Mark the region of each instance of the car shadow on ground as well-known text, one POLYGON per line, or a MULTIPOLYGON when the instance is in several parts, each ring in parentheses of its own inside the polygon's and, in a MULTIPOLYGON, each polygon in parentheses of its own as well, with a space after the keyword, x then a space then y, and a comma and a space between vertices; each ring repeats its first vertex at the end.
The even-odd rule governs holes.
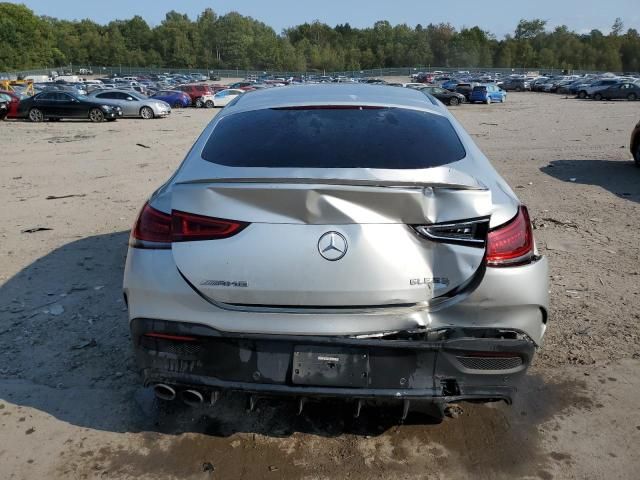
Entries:
POLYGON ((539 170, 563 182, 599 186, 621 198, 635 202, 640 204, 640 169, 635 167, 633 160, 559 160, 551 162, 539 170))
MULTIPOLYGON (((254 412, 247 412, 247 395, 239 393, 225 394, 214 407, 191 408, 177 401, 168 403, 158 401, 149 388, 142 388, 132 355, 126 311, 122 297, 121 286, 128 232, 121 232, 78 239, 52 251, 20 271, 0 287, 0 402, 32 408, 75 426, 111 432, 150 432, 173 435, 192 432, 215 438, 223 438, 239 433, 253 433, 276 438, 283 438, 299 432, 325 437, 337 437, 346 433, 361 436, 379 436, 400 423, 401 403, 378 406, 364 405, 360 418, 354 418, 355 403, 335 401, 310 402, 299 416, 297 400, 276 398, 259 399, 254 412)), ((547 384, 535 375, 528 375, 516 404, 510 407, 503 404, 478 405, 464 404, 457 414, 464 417, 433 426, 433 418, 411 411, 405 423, 423 426, 445 445, 476 433, 500 450, 506 436, 516 448, 531 449, 538 436, 537 425, 568 407, 589 408, 590 401, 584 394, 584 387, 570 382, 547 384)), ((48 235, 47 231, 41 231, 25 235, 48 235)))

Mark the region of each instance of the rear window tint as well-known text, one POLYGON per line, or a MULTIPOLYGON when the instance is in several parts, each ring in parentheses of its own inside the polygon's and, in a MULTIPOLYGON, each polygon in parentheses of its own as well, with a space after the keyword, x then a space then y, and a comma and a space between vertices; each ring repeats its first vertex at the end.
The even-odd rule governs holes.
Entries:
POLYGON ((426 112, 395 108, 312 108, 267 109, 230 115, 222 119, 213 131, 202 152, 202 159, 221 165, 239 167, 353 168, 406 169, 420 169, 448 164, 464 158, 466 151, 448 118, 426 112))

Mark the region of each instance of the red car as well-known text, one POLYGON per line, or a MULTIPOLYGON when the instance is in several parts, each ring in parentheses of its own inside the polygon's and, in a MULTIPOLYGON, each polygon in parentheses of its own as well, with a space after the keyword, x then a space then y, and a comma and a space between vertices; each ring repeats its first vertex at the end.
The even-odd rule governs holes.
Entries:
POLYGON ((17 95, 15 93, 3 90, 0 90, 0 100, 4 100, 8 102, 8 113, 6 118, 17 118, 18 110, 18 106, 20 102, 20 97, 17 95))
POLYGON ((204 103, 203 96, 209 96, 215 93, 208 85, 204 84, 186 84, 184 85, 180 85, 175 89, 181 91, 185 93, 191 97, 192 104, 198 107, 202 107, 204 103))

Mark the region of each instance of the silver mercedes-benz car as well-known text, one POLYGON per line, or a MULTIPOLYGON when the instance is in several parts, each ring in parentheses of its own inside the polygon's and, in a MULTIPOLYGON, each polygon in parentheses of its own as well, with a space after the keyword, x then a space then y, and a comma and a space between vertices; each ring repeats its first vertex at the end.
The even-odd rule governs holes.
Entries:
POLYGON ((145 385, 153 386, 158 398, 195 404, 216 399, 222 390, 247 391, 252 406, 257 395, 286 394, 305 400, 316 397, 342 397, 354 402, 356 413, 370 399, 393 399, 403 406, 403 415, 423 404, 441 410, 449 401, 510 401, 544 336, 548 317, 548 265, 536 249, 528 212, 457 121, 438 100, 415 90, 372 85, 347 84, 294 86, 250 92, 235 99, 209 123, 176 172, 143 206, 132 230, 124 277, 124 287, 134 347, 145 385))
POLYGON ((168 116, 171 112, 171 108, 169 104, 163 101, 149 98, 137 92, 129 90, 95 90, 89 94, 89 98, 98 99, 108 104, 114 104, 120 106, 122 109, 124 117, 132 117, 146 119, 150 119, 168 116))

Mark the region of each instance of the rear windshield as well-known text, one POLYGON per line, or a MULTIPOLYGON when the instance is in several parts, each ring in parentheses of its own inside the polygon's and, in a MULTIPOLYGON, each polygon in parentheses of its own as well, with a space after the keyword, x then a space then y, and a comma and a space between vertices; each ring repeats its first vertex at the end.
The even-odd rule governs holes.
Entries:
POLYGON ((213 131, 202 152, 202 159, 225 166, 242 167, 352 168, 405 169, 420 169, 448 164, 464 158, 466 152, 457 134, 447 118, 426 112, 395 108, 312 108, 268 109, 234 114, 222 119, 213 131))
POLYGON ((487 87, 485 86, 477 86, 473 88, 473 91, 486 91, 487 89, 487 87))

